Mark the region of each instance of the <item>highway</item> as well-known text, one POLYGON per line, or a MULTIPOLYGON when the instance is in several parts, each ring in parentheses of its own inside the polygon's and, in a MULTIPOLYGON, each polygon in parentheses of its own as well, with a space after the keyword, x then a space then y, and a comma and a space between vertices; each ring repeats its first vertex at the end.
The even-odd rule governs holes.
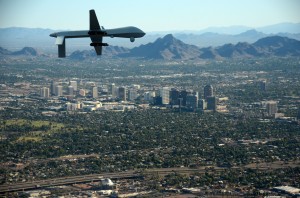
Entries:
MULTIPOLYGON (((20 183, 8 184, 0 185, 0 194, 3 194, 13 192, 24 191, 36 189, 53 186, 68 185, 79 183, 85 183, 99 181, 103 178, 109 178, 113 180, 118 179, 126 179, 142 177, 151 174, 166 175, 174 172, 182 174, 188 174, 196 172, 202 174, 206 172, 221 172, 229 168, 217 167, 203 166, 195 169, 189 168, 183 167, 185 168, 166 168, 148 169, 141 171, 132 171, 109 173, 96 174, 65 177, 57 178, 42 180, 24 182, 20 183)), ((258 167, 252 167, 252 169, 257 169, 264 170, 273 169, 270 165, 268 167, 264 166, 258 167)), ((239 169, 243 167, 231 167, 231 169, 239 169)), ((275 169, 278 167, 273 167, 275 169)))
MULTIPOLYGON (((112 173, 95 174, 67 177, 56 178, 50 179, 33 181, 20 183, 9 184, 1 185, 0 188, 0 194, 22 191, 30 190, 47 187, 53 186, 68 185, 79 183, 85 183, 99 181, 103 178, 118 179, 127 179, 141 177, 148 174, 155 174, 164 175, 169 174, 173 172, 177 172, 183 174, 187 174, 193 172, 204 173, 208 170, 204 168, 199 169, 179 168, 162 168, 160 169, 149 169, 142 172, 132 171, 112 173)), ((210 171, 222 171, 222 168, 218 168, 210 171)))
POLYGON ((10 184, 1 185, 0 188, 0 194, 2 194, 12 192, 23 191, 41 188, 52 186, 67 185, 69 185, 79 183, 84 183, 96 181, 100 181, 102 178, 119 179, 132 178, 141 177, 141 175, 133 172, 134 171, 127 171, 129 172, 111 173, 96 174, 88 175, 77 176, 67 177, 55 178, 53 179, 41 180, 29 182, 10 184))

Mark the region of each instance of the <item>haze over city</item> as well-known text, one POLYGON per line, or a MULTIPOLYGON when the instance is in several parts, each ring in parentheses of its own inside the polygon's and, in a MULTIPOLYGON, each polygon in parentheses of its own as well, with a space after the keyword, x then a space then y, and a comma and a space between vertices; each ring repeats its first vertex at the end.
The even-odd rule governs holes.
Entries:
POLYGON ((109 28, 125 26, 133 24, 148 32, 157 31, 192 30, 199 30, 211 27, 222 27, 239 25, 248 26, 254 28, 286 22, 295 23, 300 23, 300 2, 296 0, 263 0, 230 0, 226 1, 220 0, 201 1, 197 0, 177 1, 169 0, 159 1, 161 0, 145 1, 134 0, 128 1, 102 1, 92 0, 88 1, 72 0, 61 1, 57 0, 43 0, 45 1, 31 0, 24 1, 20 0, 0 0, 0 28, 9 27, 43 28, 58 29, 68 29, 72 30, 88 28, 88 16, 87 11, 91 9, 95 9, 99 16, 100 23, 109 28))

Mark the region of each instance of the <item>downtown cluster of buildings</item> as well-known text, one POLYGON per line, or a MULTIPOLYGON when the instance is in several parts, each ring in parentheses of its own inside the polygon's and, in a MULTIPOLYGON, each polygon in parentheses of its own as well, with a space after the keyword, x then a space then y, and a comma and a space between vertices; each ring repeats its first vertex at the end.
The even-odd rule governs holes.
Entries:
POLYGON ((206 110, 217 111, 217 104, 218 100, 214 94, 214 89, 212 85, 206 85, 203 90, 204 98, 200 100, 200 96, 199 92, 183 90, 179 90, 175 88, 166 87, 162 87, 155 90, 142 90, 140 85, 122 86, 118 87, 114 83, 104 86, 99 87, 91 82, 83 84, 80 80, 79 85, 76 80, 72 80, 67 83, 59 83, 52 80, 50 87, 40 87, 40 97, 47 99, 64 97, 66 100, 66 106, 67 110, 71 111, 84 108, 90 110, 121 110, 134 108, 134 104, 151 104, 155 106, 162 107, 177 108, 181 110, 183 109, 191 111, 202 110, 206 110))
MULTIPOLYGON (((160 109, 171 108, 180 111, 202 111, 206 112, 214 111, 226 113, 241 113, 247 115, 251 112, 256 112, 256 117, 267 118, 272 118, 289 121, 296 118, 285 117, 282 108, 286 108, 279 103, 279 101, 265 100, 252 103, 241 103, 237 106, 232 106, 228 97, 217 97, 215 89, 212 85, 207 85, 199 92, 191 90, 181 89, 174 87, 164 87, 154 86, 146 87, 135 84, 124 86, 118 86, 114 83, 100 85, 94 82, 76 79, 74 80, 65 80, 53 81, 47 86, 42 86, 23 84, 15 84, 15 88, 20 87, 25 91, 23 95, 27 95, 31 97, 35 98, 33 88, 39 97, 48 101, 45 105, 47 110, 54 111, 64 110, 71 111, 87 111, 104 110, 121 111, 139 108, 154 108, 160 109)), ((266 81, 264 80, 259 82, 260 91, 266 91, 266 81)), ((7 87, 1 91, 12 94, 14 89, 7 87)), ((300 109, 299 111, 298 119, 300 119, 300 109)), ((14 91, 19 93, 18 88, 14 91)), ((221 93, 219 95, 225 95, 221 93)))
MULTIPOLYGON (((220 98, 216 97, 214 87, 211 85, 204 86, 202 95, 198 91, 188 90, 182 90, 172 87, 162 87, 150 90, 142 88, 138 85, 134 84, 129 86, 118 86, 114 83, 97 87, 94 82, 85 82, 74 80, 66 82, 58 82, 52 81, 50 87, 40 87, 40 96, 47 99, 56 98, 65 98, 65 109, 69 111, 73 111, 81 109, 88 111, 101 110, 108 110, 123 111, 126 109, 135 109, 139 105, 143 105, 143 108, 148 107, 150 104, 158 108, 170 108, 188 111, 209 111, 228 112, 226 104, 222 106, 222 103, 228 101, 228 97, 220 98)), ((264 108, 267 115, 277 118, 285 116, 278 112, 278 101, 263 101, 260 105, 264 108)), ((262 90, 266 90, 266 82, 262 81, 260 84, 262 90)))
POLYGON ((164 105, 168 106, 168 105, 174 108, 178 107, 180 109, 184 108, 189 110, 193 110, 194 111, 198 109, 205 110, 209 110, 216 111, 217 109, 217 99, 214 95, 214 90, 212 85, 206 85, 204 88, 204 98, 200 100, 200 96, 199 92, 190 91, 184 90, 179 90, 175 88, 164 87, 159 90, 159 95, 153 98, 153 104, 156 105, 164 105))

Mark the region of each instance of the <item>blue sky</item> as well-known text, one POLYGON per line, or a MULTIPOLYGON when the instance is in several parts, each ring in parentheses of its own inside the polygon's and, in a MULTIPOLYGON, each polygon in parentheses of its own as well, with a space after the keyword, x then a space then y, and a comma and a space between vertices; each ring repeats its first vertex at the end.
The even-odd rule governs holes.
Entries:
POLYGON ((81 29, 88 29, 89 24, 88 10, 95 8, 100 24, 107 28, 112 28, 133 25, 147 31, 190 30, 200 30, 208 27, 217 26, 225 26, 242 25, 252 27, 258 27, 275 24, 283 22, 292 22, 296 23, 300 22, 300 0, 146 0, 62 0, 0 0, 0 28, 9 27, 28 27, 35 28, 68 29, 72 30, 81 29))

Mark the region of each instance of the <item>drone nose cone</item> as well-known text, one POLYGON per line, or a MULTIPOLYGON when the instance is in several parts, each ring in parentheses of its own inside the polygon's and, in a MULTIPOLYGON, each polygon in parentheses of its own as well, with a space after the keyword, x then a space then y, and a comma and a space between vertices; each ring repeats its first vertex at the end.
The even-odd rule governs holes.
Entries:
POLYGON ((146 33, 140 29, 138 29, 138 30, 140 37, 144 37, 142 36, 146 35, 146 33))
POLYGON ((52 33, 51 35, 50 33, 50 37, 56 37, 56 33, 52 33))

